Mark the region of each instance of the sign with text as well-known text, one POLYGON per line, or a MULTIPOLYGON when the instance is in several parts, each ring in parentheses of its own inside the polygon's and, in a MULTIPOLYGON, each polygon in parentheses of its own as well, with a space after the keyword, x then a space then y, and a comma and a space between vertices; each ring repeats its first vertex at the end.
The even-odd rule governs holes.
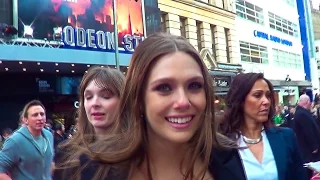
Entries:
MULTIPOLYGON (((106 51, 113 51, 115 42, 114 35, 113 11, 112 0, 18 0, 18 15, 19 19, 18 34, 19 38, 28 38, 29 40, 60 41, 63 43, 64 47, 68 47, 80 49, 84 49, 106 51)), ((117 4, 118 37, 120 50, 127 51, 133 51, 143 39, 143 24, 141 0, 116 0, 117 4)))
POLYGON ((255 30, 254 31, 254 36, 260 38, 272 41, 276 43, 282 44, 288 46, 293 46, 293 43, 290 41, 276 36, 267 34, 267 33, 255 30))
POLYGON ((214 86, 216 87, 229 88, 231 83, 231 77, 227 76, 214 76, 214 86))

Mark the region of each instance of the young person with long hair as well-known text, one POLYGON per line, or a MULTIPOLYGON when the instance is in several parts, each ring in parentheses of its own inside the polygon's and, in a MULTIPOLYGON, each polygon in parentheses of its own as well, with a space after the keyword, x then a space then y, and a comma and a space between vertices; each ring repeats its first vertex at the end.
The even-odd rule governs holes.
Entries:
POLYGON ((74 175, 82 179, 130 179, 134 180, 169 179, 212 179, 212 175, 209 171, 209 161, 212 148, 216 147, 232 145, 232 141, 217 133, 214 118, 214 97, 213 82, 204 63, 195 49, 185 38, 166 34, 154 34, 147 38, 135 49, 126 78, 126 82, 121 95, 116 121, 112 132, 103 140, 99 140, 89 145, 88 149, 78 148, 84 154, 81 163, 82 170, 74 175))
POLYGON ((213 168, 214 180, 234 179, 241 180, 256 180, 260 179, 277 180, 307 180, 306 171, 303 167, 302 159, 300 154, 295 135, 292 129, 277 127, 273 124, 273 119, 275 112, 275 102, 273 86, 270 81, 266 79, 262 73, 247 73, 237 75, 234 79, 227 94, 226 99, 227 108, 225 110, 225 114, 221 124, 221 132, 225 135, 235 140, 240 148, 222 149, 213 151, 211 164, 213 168))
POLYGON ((98 67, 96 66, 89 69, 88 72, 84 75, 80 85, 80 101, 78 112, 78 131, 74 134, 72 138, 58 146, 58 151, 55 160, 55 164, 56 168, 54 174, 54 179, 68 179, 73 176, 72 172, 79 167, 80 161, 80 155, 77 147, 86 147, 91 143, 109 133, 111 125, 114 123, 116 107, 118 107, 121 89, 123 86, 125 77, 120 71, 106 67, 98 67))

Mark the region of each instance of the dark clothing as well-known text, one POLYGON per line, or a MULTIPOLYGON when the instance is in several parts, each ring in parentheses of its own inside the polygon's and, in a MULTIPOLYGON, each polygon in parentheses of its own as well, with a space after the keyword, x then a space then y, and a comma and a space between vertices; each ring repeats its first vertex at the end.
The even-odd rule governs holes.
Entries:
POLYGON ((311 112, 304 108, 299 106, 297 106, 296 111, 294 115, 294 129, 296 133, 298 142, 298 145, 304 162, 308 162, 319 161, 320 159, 320 131, 316 123, 316 119, 312 116, 311 112), (318 148, 318 153, 311 153, 316 150, 317 150, 318 148))
POLYGON ((63 134, 61 135, 56 132, 54 134, 54 147, 56 151, 56 149, 58 144, 59 144, 65 140, 66 140, 66 138, 65 134, 63 134))
MULTIPOLYGON (((99 162, 95 161, 91 161, 86 155, 82 155, 81 157, 80 155, 80 161, 81 167, 89 162, 89 165, 82 171, 81 172, 81 179, 85 180, 93 178, 97 170, 98 165, 99 167, 99 162)), ((116 168, 112 168, 111 166, 111 168, 109 171, 105 180, 127 180, 128 176, 128 172, 124 172, 116 168)))
MULTIPOLYGON (((293 131, 288 128, 273 127, 266 129, 266 134, 268 138, 274 157, 276 164, 278 172, 278 180, 307 180, 306 171, 303 167, 303 163, 298 148, 295 136, 293 131)), ((237 149, 214 149, 211 155, 210 164, 209 168, 215 180, 246 180, 245 170, 243 166, 242 161, 237 149)))
POLYGON ((281 127, 293 128, 292 129, 294 128, 294 122, 293 118, 294 120, 294 115, 290 113, 286 114, 284 116, 284 122, 279 126, 281 127))

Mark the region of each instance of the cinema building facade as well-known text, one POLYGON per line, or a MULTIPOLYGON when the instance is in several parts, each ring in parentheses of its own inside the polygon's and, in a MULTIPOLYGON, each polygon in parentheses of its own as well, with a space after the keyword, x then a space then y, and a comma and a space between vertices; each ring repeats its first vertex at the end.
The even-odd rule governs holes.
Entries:
POLYGON ((67 127, 74 120, 81 78, 88 68, 95 65, 118 68, 125 74, 135 48, 147 34, 160 31, 160 11, 156 0, 135 1, 125 0, 117 0, 117 25, 118 37, 114 36, 113 7, 108 1, 98 1, 66 0, 62 1, 52 0, 0 0, 0 81, 2 85, 0 89, 0 127, 8 126, 14 129, 17 125, 19 114, 25 103, 33 99, 40 99, 46 107, 48 116, 47 118, 64 120, 67 127), (118 62, 116 60, 116 49, 118 49, 118 62), (10 27, 15 27, 18 32, 13 36, 15 30, 10 27), (118 38, 118 48, 114 46, 118 38))

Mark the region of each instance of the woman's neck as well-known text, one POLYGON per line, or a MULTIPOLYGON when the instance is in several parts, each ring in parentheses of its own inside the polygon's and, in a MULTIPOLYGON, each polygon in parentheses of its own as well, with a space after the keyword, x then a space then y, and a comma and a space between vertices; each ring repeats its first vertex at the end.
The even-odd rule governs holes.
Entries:
POLYGON ((251 123, 244 123, 243 127, 241 129, 242 134, 248 138, 257 139, 255 138, 260 138, 261 136, 261 132, 263 128, 263 124, 261 123, 257 123, 253 122, 251 123))

